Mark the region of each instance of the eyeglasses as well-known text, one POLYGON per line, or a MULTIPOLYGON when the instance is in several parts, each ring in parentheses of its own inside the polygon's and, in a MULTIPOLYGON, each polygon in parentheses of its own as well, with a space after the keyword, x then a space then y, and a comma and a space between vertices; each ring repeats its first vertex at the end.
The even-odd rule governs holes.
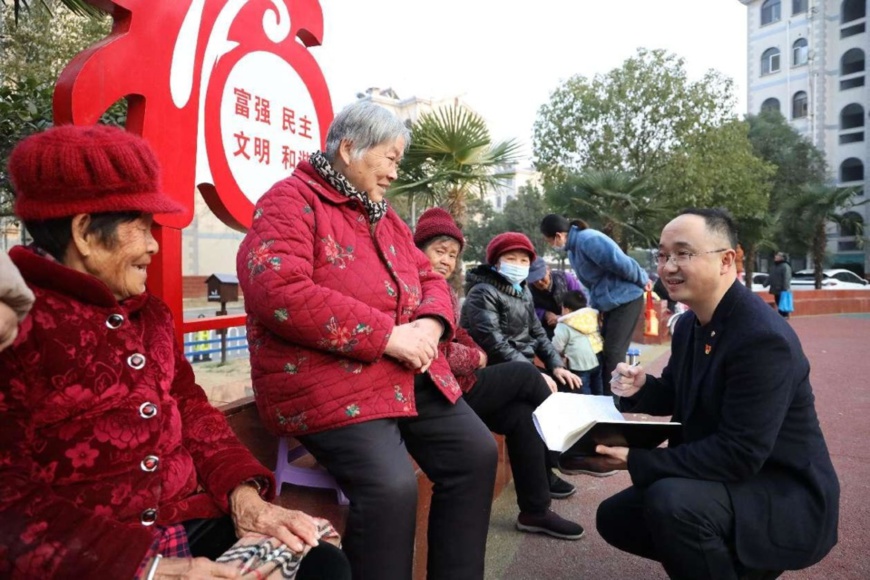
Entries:
POLYGON ((665 266, 669 261, 678 266, 683 266, 691 262, 692 258, 700 255, 723 252, 729 250, 726 248, 695 253, 684 250, 680 250, 672 254, 656 251, 653 255, 654 259, 659 266, 665 266))

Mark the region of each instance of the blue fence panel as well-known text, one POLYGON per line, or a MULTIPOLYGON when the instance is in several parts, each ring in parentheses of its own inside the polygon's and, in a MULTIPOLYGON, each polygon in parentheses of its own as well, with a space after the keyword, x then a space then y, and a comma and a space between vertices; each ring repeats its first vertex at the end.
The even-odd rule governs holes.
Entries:
MULTIPOLYGON (((184 335, 184 354, 191 363, 220 360, 221 354, 221 337, 216 330, 190 332, 184 335)), ((248 357, 248 346, 245 326, 227 328, 227 359, 248 357)))

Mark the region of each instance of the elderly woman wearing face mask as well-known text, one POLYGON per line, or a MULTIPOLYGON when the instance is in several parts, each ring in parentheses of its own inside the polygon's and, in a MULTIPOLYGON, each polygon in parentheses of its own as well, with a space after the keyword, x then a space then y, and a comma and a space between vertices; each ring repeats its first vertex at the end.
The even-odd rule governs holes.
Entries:
POLYGON ((461 310, 461 323, 477 344, 483 348, 492 364, 514 361, 524 361, 532 364, 536 355, 543 363, 548 373, 544 376, 553 393, 559 385, 568 390, 573 390, 580 386, 579 378, 568 370, 549 340, 535 312, 531 293, 526 283, 531 264, 537 257, 533 244, 523 233, 507 232, 496 236, 489 242, 486 251, 487 264, 481 264, 466 275, 466 299, 461 310))
POLYGON ((415 246, 408 226, 390 208, 385 199, 409 140, 407 127, 391 113, 371 103, 356 102, 339 113, 328 130, 325 151, 298 165, 293 175, 275 185, 257 202, 253 223, 238 253, 238 276, 245 293, 254 388, 262 420, 275 434, 296 436, 337 481, 351 502, 343 545, 351 562, 354 579, 411 579, 417 499, 417 479, 411 457, 434 483, 428 530, 428 579, 481 579, 498 450, 487 428, 461 397, 462 392, 444 357, 437 357, 439 342, 452 339, 455 326, 449 287, 415 246))
MULTIPOLYGON (((248 531, 272 536, 298 552, 315 546, 329 522, 268 503, 275 493, 273 477, 236 438, 220 412, 210 405, 176 341, 170 312, 163 302, 145 292, 146 270, 158 247, 151 234, 152 214, 181 211, 181 207, 160 190, 157 158, 143 139, 117 128, 60 126, 27 138, 11 154, 9 169, 15 192, 15 211, 34 240, 30 247, 15 247, 9 255, 36 297, 30 314, 22 323, 15 341, 0 356, 0 576, 31 578, 239 578, 236 566, 211 562, 248 531)), ((303 561, 297 579, 319 577, 325 570, 348 579, 347 560, 338 548, 325 544, 314 548, 313 570, 303 561)))

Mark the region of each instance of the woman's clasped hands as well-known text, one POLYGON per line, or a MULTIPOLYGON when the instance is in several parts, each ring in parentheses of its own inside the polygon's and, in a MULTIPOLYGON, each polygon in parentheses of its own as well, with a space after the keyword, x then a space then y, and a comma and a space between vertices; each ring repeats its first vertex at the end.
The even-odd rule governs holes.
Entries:
POLYGON ((424 373, 438 355, 438 343, 444 331, 442 323, 433 318, 422 318, 415 321, 394 327, 387 344, 385 354, 400 361, 408 367, 424 373))

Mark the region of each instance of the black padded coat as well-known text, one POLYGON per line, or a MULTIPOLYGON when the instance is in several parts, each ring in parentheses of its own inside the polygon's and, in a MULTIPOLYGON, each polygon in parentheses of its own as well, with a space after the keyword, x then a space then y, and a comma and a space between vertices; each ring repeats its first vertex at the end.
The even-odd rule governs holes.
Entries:
POLYGON ((484 349, 491 364, 513 361, 523 361, 532 362, 536 354, 549 371, 565 366, 546 334, 535 313, 532 295, 525 282, 521 284, 521 292, 516 289, 490 266, 484 263, 466 274, 466 297, 462 307, 460 323, 480 347, 484 349))

